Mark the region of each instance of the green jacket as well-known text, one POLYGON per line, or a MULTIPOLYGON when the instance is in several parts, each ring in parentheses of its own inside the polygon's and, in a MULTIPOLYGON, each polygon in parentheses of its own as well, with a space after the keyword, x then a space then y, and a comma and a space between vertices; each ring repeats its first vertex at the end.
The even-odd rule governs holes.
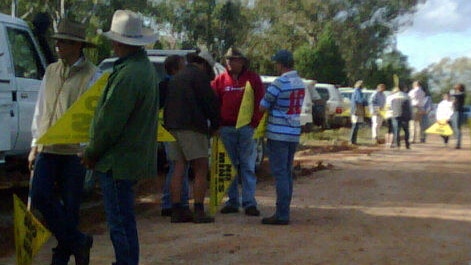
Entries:
POLYGON ((156 176, 157 172, 157 142, 156 138, 158 115, 158 96, 155 71, 144 50, 142 50, 134 54, 116 61, 103 93, 98 102, 90 130, 90 141, 83 155, 93 161, 97 161, 95 169, 100 172, 112 171, 114 179, 136 179, 156 176))

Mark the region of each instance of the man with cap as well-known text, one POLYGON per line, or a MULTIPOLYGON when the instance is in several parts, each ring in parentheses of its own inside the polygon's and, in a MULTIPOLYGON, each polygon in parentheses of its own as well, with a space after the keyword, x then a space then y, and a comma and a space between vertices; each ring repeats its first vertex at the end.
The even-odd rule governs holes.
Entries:
POLYGON ((164 107, 164 125, 175 138, 176 142, 169 142, 167 155, 174 163, 174 171, 171 180, 171 194, 172 206, 171 223, 177 223, 187 222, 202 223, 214 222, 214 218, 207 215, 204 210, 204 200, 207 187, 209 137, 216 131, 219 125, 219 104, 215 94, 211 88, 210 82, 214 77, 213 66, 209 62, 213 62, 208 53, 203 52, 198 54, 192 54, 187 57, 188 65, 178 72, 169 82, 166 103, 164 107), (194 213, 182 204, 181 197, 182 182, 187 162, 191 163, 194 174, 194 213))
POLYGON ((85 25, 63 19, 59 23, 57 32, 52 36, 56 41, 56 50, 59 58, 58 62, 50 64, 47 68, 41 84, 32 123, 32 146, 29 156, 29 166, 33 173, 31 192, 32 206, 42 214, 46 225, 57 239, 57 247, 53 249, 52 265, 67 265, 72 254, 77 265, 89 264, 89 254, 93 241, 92 237, 83 233, 78 230, 79 212, 86 169, 80 162, 80 158, 76 155, 83 150, 79 144, 37 145, 36 140, 46 132, 88 88, 99 76, 97 69, 83 54, 83 48, 95 47, 93 44, 85 40, 85 25))
POLYGON ((115 265, 137 265, 139 261, 139 244, 134 209, 134 194, 133 187, 139 179, 156 176, 157 172, 156 141, 158 102, 157 80, 154 68, 147 56, 143 46, 154 43, 157 39, 157 34, 143 28, 141 20, 137 13, 127 10, 116 10, 113 16, 110 31, 101 34, 111 40, 114 53, 120 58, 114 63, 113 71, 110 75, 101 97, 98 101, 90 129, 90 141, 83 154, 83 163, 89 168, 94 169, 102 187, 105 211, 116 260, 115 265))
POLYGON ((220 126, 219 133, 233 165, 237 170, 238 174, 230 186, 228 192, 229 199, 221 210, 221 214, 237 213, 241 205, 245 210, 245 214, 249 216, 260 216, 255 197, 256 183, 257 181, 255 173, 256 147, 255 141, 253 137, 254 130, 259 124, 262 114, 259 110, 259 104, 264 94, 264 89, 260 76, 254 72, 248 70, 248 60, 238 48, 230 47, 225 56, 226 62, 226 71, 215 78, 211 84, 221 104, 220 121, 220 126), (236 128, 239 112, 244 94, 248 83, 251 85, 253 92, 253 113, 250 123, 246 124, 242 127, 236 128), (242 201, 240 201, 238 183, 241 183, 242 189, 242 201))
POLYGON ((276 183, 276 210, 273 216, 262 219, 262 224, 271 225, 285 225, 289 224, 290 218, 290 205, 292 197, 293 187, 292 170, 294 157, 301 133, 300 115, 305 93, 305 86, 302 80, 294 69, 294 61, 292 53, 287 50, 279 50, 272 58, 275 63, 276 70, 281 74, 268 88, 260 104, 260 110, 268 112, 268 122, 266 130, 267 145, 270 168, 276 183))

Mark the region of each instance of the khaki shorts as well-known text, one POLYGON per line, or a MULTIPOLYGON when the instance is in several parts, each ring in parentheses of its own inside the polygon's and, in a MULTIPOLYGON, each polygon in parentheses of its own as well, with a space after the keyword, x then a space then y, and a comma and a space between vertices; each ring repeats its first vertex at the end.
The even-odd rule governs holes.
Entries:
POLYGON ((168 143, 167 158, 173 161, 190 161, 199 158, 209 157, 209 140, 207 135, 201 133, 188 130, 170 130, 169 132, 175 137, 176 141, 168 143))

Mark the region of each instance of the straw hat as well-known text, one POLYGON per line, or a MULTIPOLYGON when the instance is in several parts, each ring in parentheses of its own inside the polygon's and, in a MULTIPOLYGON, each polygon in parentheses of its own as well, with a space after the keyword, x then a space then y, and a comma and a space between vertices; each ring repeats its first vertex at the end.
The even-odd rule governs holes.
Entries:
POLYGON ((71 21, 67 19, 63 19, 58 23, 57 31, 53 34, 52 38, 55 39, 71 40, 74 41, 81 42, 85 45, 83 47, 92 48, 96 47, 96 45, 86 40, 86 26, 80 23, 71 21))
POLYGON ((101 32, 102 35, 114 41, 133 46, 142 46, 156 42, 159 36, 151 30, 143 27, 142 22, 139 15, 129 10, 117 10, 114 14, 112 19, 110 31, 106 32, 101 32))

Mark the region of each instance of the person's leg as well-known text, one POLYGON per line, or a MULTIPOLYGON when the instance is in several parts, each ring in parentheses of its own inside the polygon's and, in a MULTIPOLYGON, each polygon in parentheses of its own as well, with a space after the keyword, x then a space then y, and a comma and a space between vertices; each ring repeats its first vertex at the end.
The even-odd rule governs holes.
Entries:
POLYGON ((357 122, 353 123, 352 122, 352 127, 350 136, 350 140, 351 144, 357 144, 357 134, 359 126, 359 123, 357 122))
POLYGON ((421 143, 425 143, 426 141, 426 135, 425 131, 429 126, 429 122, 428 115, 426 114, 424 114, 420 122, 420 141, 421 143))
POLYGON ((286 142, 276 141, 268 139, 267 142, 267 146, 269 154, 270 168, 273 176, 274 176, 276 184, 276 192, 277 196, 276 201, 276 211, 274 216, 278 220, 289 221, 289 207, 290 205, 292 185, 290 183, 291 176, 289 176, 289 172, 290 160, 289 162, 290 151, 289 146, 286 142))
POLYGON ((38 210, 43 217, 46 226, 54 235, 58 242, 57 247, 53 249, 53 255, 52 264, 57 265, 66 265, 70 258, 72 246, 68 245, 69 241, 67 235, 66 212, 62 204, 59 199, 55 194, 54 189, 58 174, 58 166, 60 165, 60 161, 58 161, 58 155, 43 153, 39 153, 36 158, 31 189, 31 193, 32 207, 38 210))
POLYGON ((238 188, 239 179, 241 174, 239 164, 239 158, 243 158, 239 152, 238 147, 240 144, 239 140, 240 138, 239 132, 233 127, 228 126, 224 126, 220 128, 220 136, 226 150, 229 156, 234 167, 238 170, 238 174, 232 182, 229 187, 227 193, 229 200, 225 203, 225 207, 220 211, 223 213, 230 213, 237 212, 234 210, 240 208, 240 200, 238 188))
POLYGON ((399 147, 400 145, 400 123, 399 118, 392 118, 393 131, 393 135, 394 141, 395 146, 399 147))
POLYGON ((116 261, 116 264, 137 265, 139 261, 139 245, 138 236, 134 212, 134 194, 133 187, 136 181, 126 180, 114 180, 111 170, 106 173, 98 172, 97 173, 100 179, 100 182, 103 194, 104 206, 110 232, 110 236, 114 249, 116 261))
POLYGON ((206 215, 204 209, 204 200, 207 188, 208 163, 208 159, 206 156, 201 158, 197 158, 192 161, 192 165, 194 169, 195 178, 194 181, 194 223, 207 223, 214 222, 214 218, 206 215))
POLYGON ((371 120, 372 126, 371 124, 372 140, 377 140, 378 138, 378 129, 379 117, 380 119, 379 115, 372 115, 371 120))
MULTIPOLYGON (((168 169, 165 180, 162 190, 161 205, 162 215, 167 215, 167 216, 171 214, 171 210, 172 204, 170 192, 171 181, 174 170, 174 164, 172 160, 167 157, 168 169)), ((168 154, 168 142, 164 142, 165 153, 168 154)))
POLYGON ((248 207, 257 207, 257 203, 255 197, 256 186, 257 180, 255 173, 255 162, 256 158, 255 141, 253 138, 253 134, 254 130, 251 126, 245 126, 239 129, 239 139, 238 148, 240 167, 239 166, 242 183, 242 207, 246 208, 246 213, 250 215, 259 215, 259 212, 251 209, 252 212, 247 212, 248 207))
POLYGON ((408 121, 402 121, 402 119, 400 123, 402 128, 404 131, 404 133, 405 145, 408 150, 410 148, 409 135, 409 128, 408 121))
POLYGON ((453 132, 455 134, 456 140, 456 147, 457 149, 461 148, 461 125, 462 113, 457 111, 455 111, 452 116, 451 121, 453 132))
POLYGON ((66 215, 66 225, 68 240, 77 265, 85 265, 89 264, 90 249, 93 243, 93 239, 90 235, 86 235, 78 230, 80 205, 82 197, 84 181, 86 171, 85 167, 81 164, 79 156, 74 155, 60 156, 60 168, 59 181, 61 198, 66 215))

